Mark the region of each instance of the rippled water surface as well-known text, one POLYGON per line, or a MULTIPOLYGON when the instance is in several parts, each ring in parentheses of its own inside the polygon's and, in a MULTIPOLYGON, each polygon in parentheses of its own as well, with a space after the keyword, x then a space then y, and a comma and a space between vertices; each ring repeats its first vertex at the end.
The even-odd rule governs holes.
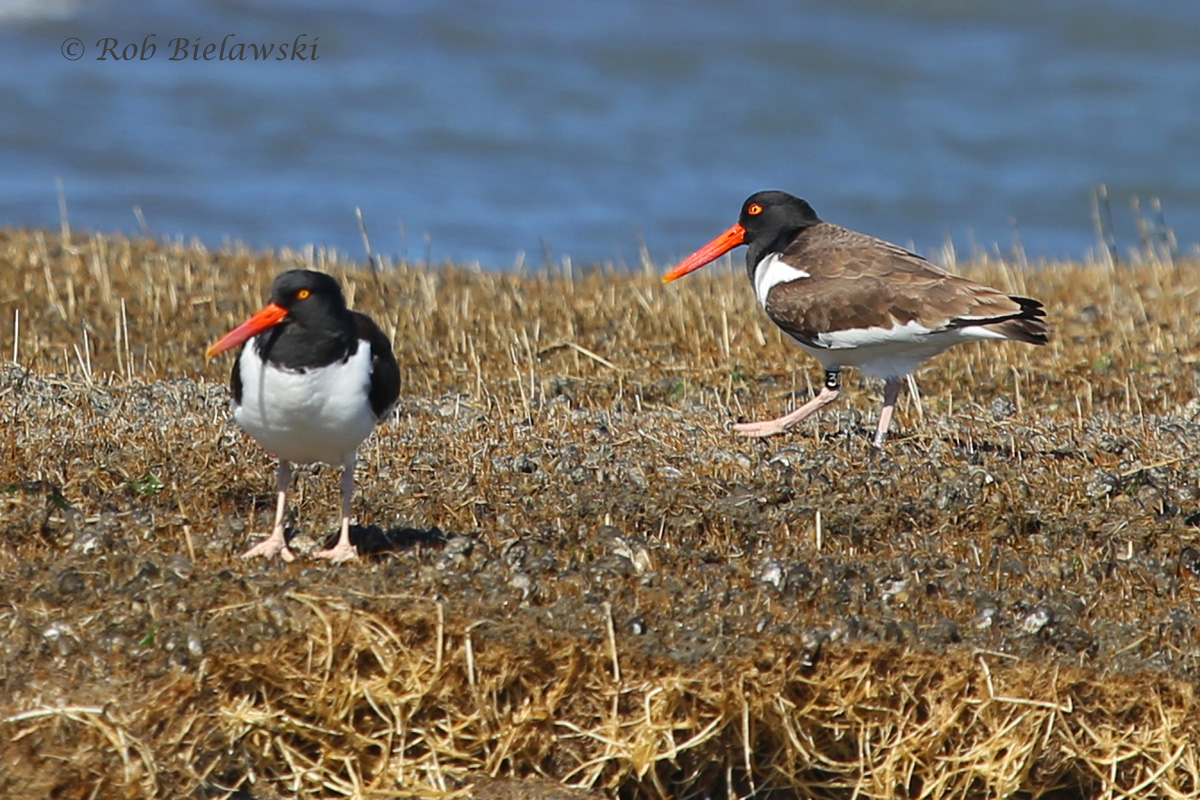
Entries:
POLYGON ((660 261, 683 256, 732 223, 743 197, 761 188, 783 188, 806 197, 825 218, 928 251, 952 238, 959 250, 1020 242, 1032 256, 1081 258, 1097 245, 1090 198, 1097 184, 1107 184, 1119 247, 1139 245, 1131 200, 1158 198, 1184 249, 1200 239, 1200 4, 1183 0, 1051 0, 1041 3, 851 0, 837 4, 707 1, 296 3, 201 2, 189 4, 0 0, 0 225, 58 226, 57 178, 62 180, 72 226, 112 231, 147 230, 156 235, 197 236, 215 246, 227 238, 262 246, 324 244, 360 256, 363 247, 353 209, 361 207, 376 251, 508 268, 523 254, 535 266, 549 257, 637 264, 640 242, 660 261), (317 61, 172 61, 171 39, 217 44, 230 33, 232 43, 317 43, 317 61), (102 37, 139 45, 151 33, 158 50, 148 60, 98 61, 102 37), (71 36, 84 47, 77 61, 62 55, 71 36))

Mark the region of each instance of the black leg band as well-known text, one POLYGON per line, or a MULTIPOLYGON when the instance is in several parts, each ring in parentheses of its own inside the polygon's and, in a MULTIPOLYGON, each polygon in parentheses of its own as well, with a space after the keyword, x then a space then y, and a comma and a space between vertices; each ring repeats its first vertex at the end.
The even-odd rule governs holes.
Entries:
POLYGON ((826 389, 834 391, 840 391, 840 370, 826 370, 824 384, 826 389))

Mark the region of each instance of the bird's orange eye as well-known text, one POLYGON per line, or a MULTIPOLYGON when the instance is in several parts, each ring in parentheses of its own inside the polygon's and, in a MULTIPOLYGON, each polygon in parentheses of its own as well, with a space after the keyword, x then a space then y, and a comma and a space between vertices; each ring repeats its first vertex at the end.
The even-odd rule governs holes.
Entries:
POLYGON ((308 289, 302 289, 297 292, 296 297, 299 300, 305 300, 311 296, 311 291, 308 289))
POLYGON ((763 206, 757 203, 753 203, 748 206, 746 210, 748 215, 756 215, 760 214, 763 210, 763 206))

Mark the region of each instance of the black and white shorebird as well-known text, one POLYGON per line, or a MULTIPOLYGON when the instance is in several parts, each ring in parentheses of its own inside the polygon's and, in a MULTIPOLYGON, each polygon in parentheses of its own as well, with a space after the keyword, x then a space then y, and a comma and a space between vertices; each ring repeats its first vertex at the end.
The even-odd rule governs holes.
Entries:
POLYGON ((348 309, 339 282, 325 273, 297 269, 280 274, 272 283, 269 304, 208 349, 208 358, 244 343, 231 374, 234 420, 267 451, 279 459, 277 508, 270 536, 243 554, 243 558, 280 555, 286 562, 295 559, 285 539, 284 513, 293 464, 321 462, 341 467, 341 530, 337 544, 314 555, 337 562, 357 556, 348 534, 357 448, 390 410, 399 394, 400 373, 388 339, 368 316, 348 309))
POLYGON ((817 396, 790 413, 773 420, 733 425, 736 432, 744 436, 765 437, 781 433, 835 400, 839 395, 841 369, 850 366, 884 379, 884 402, 873 443, 880 448, 885 442, 903 379, 924 361, 959 343, 991 339, 1007 339, 1038 345, 1047 344, 1049 331, 1041 301, 1017 296, 956 276, 898 245, 822 221, 806 201, 781 191, 762 191, 750 196, 743 204, 738 223, 673 268, 662 280, 669 282, 702 267, 739 245, 748 245, 746 266, 758 300, 772 321, 820 362, 825 372, 824 386, 817 396))

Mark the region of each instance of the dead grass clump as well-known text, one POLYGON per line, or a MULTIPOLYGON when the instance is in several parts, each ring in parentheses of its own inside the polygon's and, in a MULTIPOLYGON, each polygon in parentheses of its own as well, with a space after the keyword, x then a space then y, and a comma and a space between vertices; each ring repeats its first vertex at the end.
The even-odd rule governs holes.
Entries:
POLYGON ((260 652, 225 659, 207 681, 216 695, 213 720, 228 761, 258 766, 241 778, 290 796, 461 797, 478 777, 540 777, 630 798, 733 796, 916 797, 1073 796, 1188 797, 1198 789, 1197 705, 1190 687, 1169 679, 1113 678, 977 652, 938 657, 900 648, 834 648, 810 666, 793 652, 765 650, 746 660, 701 664, 685 672, 632 658, 602 640, 591 644, 534 633, 515 647, 495 638, 481 648, 472 637, 472 627, 417 602, 370 613, 334 597, 291 595, 288 603, 308 621, 311 638, 270 643, 260 652))
POLYGON ((116 719, 112 709, 101 706, 47 706, 0 718, 0 727, 8 741, 2 751, 8 764, 37 764, 42 768, 33 770, 15 769, 7 778, 0 776, 0 794, 7 797, 50 797, 73 796, 82 786, 93 787, 97 796, 155 797, 159 794, 156 762, 150 747, 116 719))

